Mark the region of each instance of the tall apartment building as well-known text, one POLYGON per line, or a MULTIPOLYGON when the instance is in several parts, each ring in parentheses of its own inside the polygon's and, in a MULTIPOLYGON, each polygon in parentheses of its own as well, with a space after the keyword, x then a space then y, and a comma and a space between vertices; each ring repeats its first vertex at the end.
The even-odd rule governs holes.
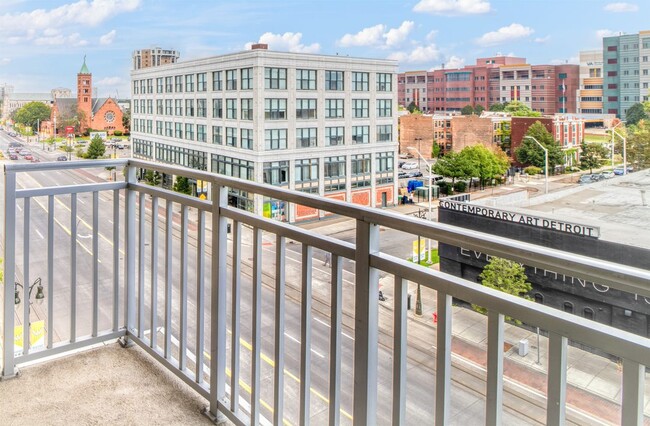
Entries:
MULTIPOLYGON (((373 207, 394 204, 397 188, 395 158, 397 154, 396 61, 267 51, 266 45, 255 45, 249 51, 176 63, 168 66, 132 70, 132 128, 133 156, 140 158, 188 167, 280 186, 373 207)), ((249 194, 232 192, 229 199, 230 204, 283 220, 292 221, 317 218, 326 213, 298 206, 286 207, 284 201, 266 199, 249 194)))
POLYGON ((423 112, 427 113, 460 111, 464 107, 468 105, 475 107, 479 105, 486 109, 495 104, 517 100, 542 113, 549 114, 560 112, 576 112, 576 100, 575 95, 579 82, 577 65, 527 65, 525 58, 497 56, 488 58, 478 58, 476 64, 455 70, 443 70, 406 72, 398 75, 398 100, 400 105, 407 106, 413 101, 423 112))
POLYGON ((177 62, 180 56, 178 51, 156 47, 151 49, 143 49, 134 51, 132 56, 133 60, 133 69, 138 69, 158 66, 168 64, 172 64, 177 62))
POLYGON ((604 85, 603 92, 605 113, 616 114, 619 118, 624 119, 627 111, 632 105, 649 100, 650 80, 650 31, 642 31, 637 34, 626 34, 603 38, 603 59, 604 85))
POLYGON ((577 98, 577 112, 580 114, 603 114, 603 54, 602 50, 594 50, 590 51, 581 51, 579 57, 580 57, 579 74, 580 83, 577 98))

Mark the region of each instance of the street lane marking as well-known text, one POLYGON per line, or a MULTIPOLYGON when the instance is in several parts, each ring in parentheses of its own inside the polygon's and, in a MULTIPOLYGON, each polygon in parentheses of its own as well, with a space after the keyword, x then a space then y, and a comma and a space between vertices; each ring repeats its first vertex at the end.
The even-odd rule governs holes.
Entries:
POLYGON ((36 228, 34 229, 35 231, 41 239, 44 239, 44 237, 41 232, 37 229, 36 228))
MULTIPOLYGON (((327 328, 331 328, 331 325, 323 321, 318 318, 314 317, 313 319, 318 322, 327 327, 327 328)), ((343 332, 341 332, 342 335, 353 341, 354 341, 354 338, 343 332)))
MULTIPOLYGON (((298 344, 300 344, 300 341, 287 333, 286 331, 284 334, 284 335, 290 339, 298 344)), ((325 356, 319 352, 313 349, 311 349, 311 352, 323 359, 325 358, 325 356)))

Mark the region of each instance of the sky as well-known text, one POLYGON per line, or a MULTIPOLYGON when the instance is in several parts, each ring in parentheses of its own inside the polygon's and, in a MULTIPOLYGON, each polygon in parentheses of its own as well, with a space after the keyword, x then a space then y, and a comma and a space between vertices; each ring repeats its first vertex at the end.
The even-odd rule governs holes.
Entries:
POLYGON ((182 60, 213 56, 246 50, 251 43, 267 43, 270 50, 289 51, 398 60, 400 71, 454 68, 474 64, 476 58, 503 55, 523 57, 531 64, 578 63, 579 51, 601 49, 603 36, 637 33, 642 30, 650 30, 650 1, 550 0, 272 0, 265 1, 231 0, 0 0, 0 83, 14 86, 14 92, 48 92, 55 87, 66 87, 76 92, 76 77, 85 57, 99 96, 128 97, 133 50, 157 47, 179 50, 182 60))

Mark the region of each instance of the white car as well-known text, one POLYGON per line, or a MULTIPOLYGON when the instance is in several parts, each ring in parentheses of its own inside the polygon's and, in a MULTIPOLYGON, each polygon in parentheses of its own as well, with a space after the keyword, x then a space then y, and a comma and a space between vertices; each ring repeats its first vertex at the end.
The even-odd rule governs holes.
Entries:
POLYGON ((418 168, 418 164, 415 162, 407 162, 403 164, 401 168, 404 170, 411 170, 416 169, 418 168))

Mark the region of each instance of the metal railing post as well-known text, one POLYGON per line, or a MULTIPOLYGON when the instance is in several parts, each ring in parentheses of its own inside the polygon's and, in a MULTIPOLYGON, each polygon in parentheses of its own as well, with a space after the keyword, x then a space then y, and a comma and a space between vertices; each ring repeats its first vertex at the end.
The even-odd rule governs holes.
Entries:
POLYGON ((357 219, 356 230, 357 251, 355 257, 356 265, 355 273, 356 277, 355 294, 355 338, 354 363, 354 398, 353 413, 355 425, 376 425, 377 407, 377 374, 378 352, 378 305, 379 275, 377 270, 370 267, 370 255, 379 251, 379 226, 365 222, 357 219))
MULTIPOLYGON (((220 209, 227 206, 228 188, 212 183, 212 251, 210 333, 210 385, 209 406, 205 411, 206 416, 217 422, 221 421, 226 417, 219 410, 219 404, 226 404, 226 351, 227 337, 226 320, 227 252, 227 218, 222 216, 220 209)), ((232 397, 237 398, 237 394, 232 397)))
POLYGON ((16 198, 16 175, 12 172, 7 172, 5 168, 5 179, 4 186, 5 190, 4 205, 4 240, 3 245, 4 251, 3 255, 4 279, 3 327, 3 361, 2 378, 6 379, 16 375, 14 359, 14 294, 15 260, 16 198))
POLYGON ((136 311, 135 288, 135 258, 136 254, 135 250, 136 228, 135 224, 136 214, 136 192, 129 185, 136 183, 136 168, 128 164, 125 168, 125 174, 127 185, 125 197, 125 266, 125 304, 126 328, 127 334, 121 339, 121 343, 124 347, 129 345, 129 334, 135 331, 135 315, 136 311))

